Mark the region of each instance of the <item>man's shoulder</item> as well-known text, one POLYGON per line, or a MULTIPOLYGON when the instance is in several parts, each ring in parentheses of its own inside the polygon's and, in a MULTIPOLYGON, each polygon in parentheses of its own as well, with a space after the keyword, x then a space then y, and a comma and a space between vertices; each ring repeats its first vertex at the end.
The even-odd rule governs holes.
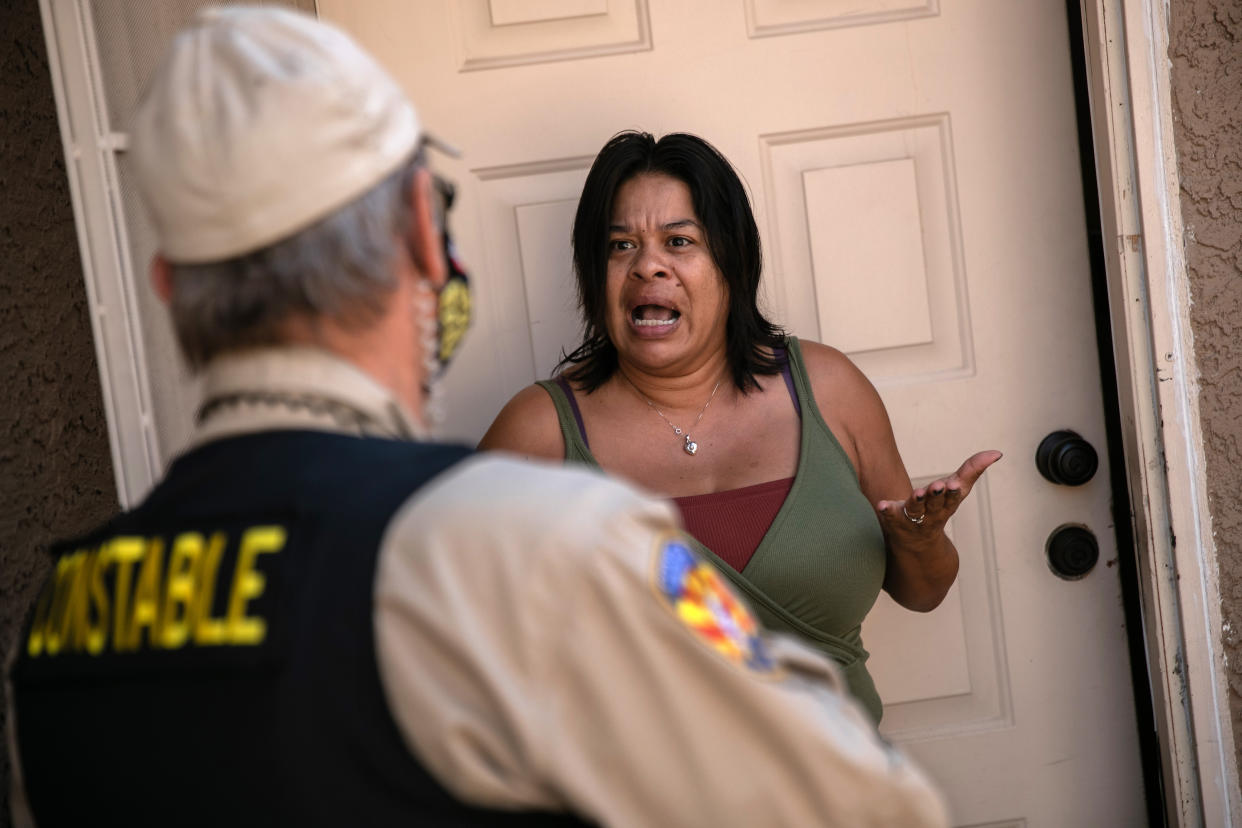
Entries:
POLYGON ((530 565, 545 558, 565 563, 568 558, 608 558, 639 564, 650 555, 652 538, 679 528, 674 508, 668 502, 590 468, 524 460, 495 453, 479 453, 459 463, 413 494, 394 516, 388 540, 391 551, 402 549, 420 556, 435 548, 455 556, 468 549, 475 561, 458 560, 459 566, 515 556, 530 565))
POLYGON ((563 526, 588 517, 595 521, 607 514, 651 507, 664 508, 663 501, 590 467, 523 459, 499 453, 481 453, 469 457, 444 474, 417 496, 421 499, 435 499, 439 511, 467 510, 473 514, 490 518, 522 522, 554 519, 563 526))

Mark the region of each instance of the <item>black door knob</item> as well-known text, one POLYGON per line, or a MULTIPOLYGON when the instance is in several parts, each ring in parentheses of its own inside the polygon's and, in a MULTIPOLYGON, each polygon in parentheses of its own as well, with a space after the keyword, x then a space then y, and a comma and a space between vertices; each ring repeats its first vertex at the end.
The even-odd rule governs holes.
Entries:
POLYGON ((1077 433, 1067 430, 1059 430, 1051 433, 1038 445, 1036 456, 1036 466, 1042 476, 1053 483, 1070 486, 1076 486, 1084 484, 1092 478, 1098 468, 1098 456, 1094 448, 1077 433))
POLYGON ((1056 529, 1049 537, 1047 544, 1047 553, 1050 566, 1054 573, 1065 580, 1074 580, 1082 578, 1097 564, 1099 551, 1097 540, 1089 529, 1076 525, 1065 525, 1056 529))

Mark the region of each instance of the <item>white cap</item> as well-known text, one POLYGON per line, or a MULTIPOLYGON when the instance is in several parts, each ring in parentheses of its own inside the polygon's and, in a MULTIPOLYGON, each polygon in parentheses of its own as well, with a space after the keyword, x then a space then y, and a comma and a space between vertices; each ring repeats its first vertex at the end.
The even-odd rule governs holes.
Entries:
POLYGON ((267 246, 307 227, 368 191, 410 157, 422 137, 417 113, 395 80, 341 30, 298 12, 270 7, 217 7, 202 10, 178 36, 152 78, 135 116, 130 143, 134 173, 157 232, 160 253, 173 263, 199 263, 228 259, 267 246))

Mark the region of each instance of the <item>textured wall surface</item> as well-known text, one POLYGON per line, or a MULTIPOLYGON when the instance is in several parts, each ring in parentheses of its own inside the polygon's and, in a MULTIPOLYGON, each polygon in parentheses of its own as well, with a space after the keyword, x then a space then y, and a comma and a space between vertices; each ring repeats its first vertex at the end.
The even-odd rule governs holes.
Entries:
MULTIPOLYGON (((0 204, 0 494, 0 656, 6 656, 46 566, 44 551, 52 538, 82 531, 116 509, 116 495, 87 305, 37 0, 3 0, 0 4, 0 204)), ((0 750, 0 825, 8 823, 8 752, 0 750)), ((0 737, 7 724, 0 711, 0 737)))
POLYGON ((1191 315, 1197 361, 1201 372, 1201 417, 1206 445, 1210 506, 1219 558, 1230 688, 1230 703, 1236 745, 1242 745, 1242 447, 1242 169, 1242 5, 1233 0, 1174 0, 1171 7, 1170 56, 1173 62, 1173 102, 1187 261, 1190 272, 1193 305, 1191 315))

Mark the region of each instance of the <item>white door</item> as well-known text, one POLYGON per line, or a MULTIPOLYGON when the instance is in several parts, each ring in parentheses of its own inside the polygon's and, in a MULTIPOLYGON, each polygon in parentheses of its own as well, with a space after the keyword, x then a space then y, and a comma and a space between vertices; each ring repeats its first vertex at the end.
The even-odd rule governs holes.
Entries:
POLYGON ((444 0, 438 2, 318 0, 320 16, 345 26, 392 68, 415 99, 427 124, 465 152, 460 162, 437 161, 460 185, 455 228, 477 284, 477 323, 449 377, 449 433, 475 441, 508 396, 548 372, 577 335, 568 243, 574 203, 593 153, 617 130, 690 131, 708 138, 738 167, 751 191, 766 250, 765 301, 775 317, 795 333, 842 347, 866 371, 886 399, 910 473, 919 481, 950 472, 972 451, 993 446, 1006 452, 950 526, 963 559, 959 582, 942 607, 929 615, 907 613, 884 601, 863 630, 886 711, 883 730, 917 757, 946 789, 959 825, 1136 826, 1146 820, 1105 467, 1082 488, 1055 486, 1036 473, 1035 447, 1050 430, 1071 428, 1102 449, 1104 441, 1064 3, 1009 0, 444 0), (1101 545, 1100 564, 1080 581, 1060 580, 1047 563, 1044 541, 1062 523, 1089 527, 1101 545))

